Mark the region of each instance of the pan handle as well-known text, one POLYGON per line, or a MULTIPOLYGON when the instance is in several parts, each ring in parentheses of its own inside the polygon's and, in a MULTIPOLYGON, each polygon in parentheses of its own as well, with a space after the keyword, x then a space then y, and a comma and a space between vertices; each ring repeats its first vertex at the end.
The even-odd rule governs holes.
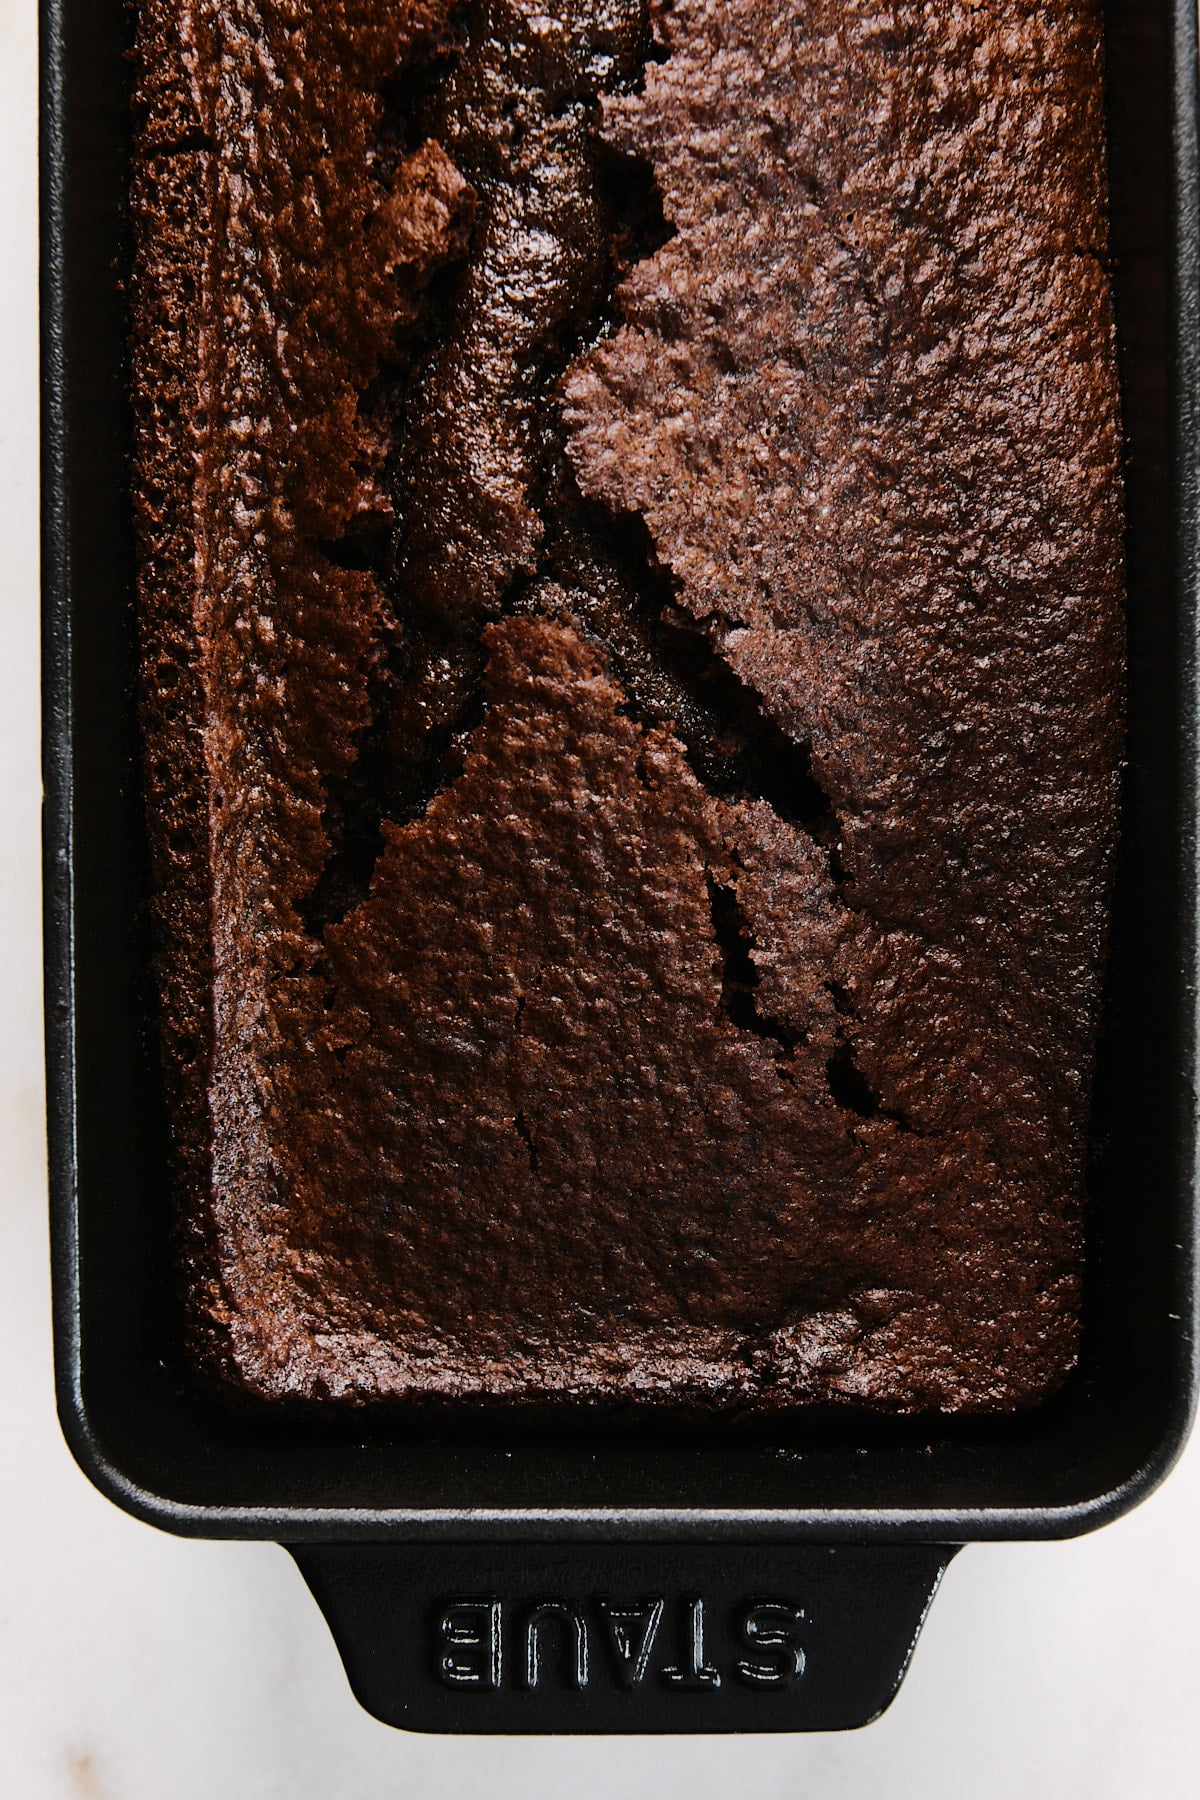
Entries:
POLYGON ((866 1725, 886 1708, 899 1688, 931 1600, 956 1546, 656 1544, 606 1541, 509 1543, 315 1543, 287 1546, 326 1617, 356 1696, 366 1710, 387 1724, 420 1731, 470 1733, 665 1733, 834 1730, 866 1725))

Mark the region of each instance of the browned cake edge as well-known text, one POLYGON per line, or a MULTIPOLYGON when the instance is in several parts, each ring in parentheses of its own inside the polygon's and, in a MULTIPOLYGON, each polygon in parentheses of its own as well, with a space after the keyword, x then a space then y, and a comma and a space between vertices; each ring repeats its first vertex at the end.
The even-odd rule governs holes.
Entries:
POLYGON ((206 205, 210 149, 178 26, 179 9, 167 0, 146 0, 138 15, 138 133, 131 197, 135 242, 131 292, 131 335, 136 429, 132 485, 140 550, 138 586, 142 671, 140 704, 164 1073, 179 1193, 173 1214, 188 1279, 188 1318, 209 1320, 220 1303, 208 1192, 212 1148, 206 1089, 213 1044, 211 1001, 213 982, 209 793, 205 747, 206 696, 193 615, 198 547, 195 496, 204 439, 204 389, 200 363, 199 250, 211 228, 206 205))
MULTIPOLYGON (((214 1137, 212 1100, 218 1019, 237 1006, 242 972, 235 939, 246 910, 228 902, 227 773, 238 773, 228 714, 214 697, 238 680, 246 643, 235 618, 237 584, 254 580, 260 531, 248 529, 241 497, 261 495, 266 455, 255 456, 251 418, 264 396, 247 394, 245 420, 213 412, 239 393, 238 361, 248 326, 223 310, 229 185, 244 179, 244 169, 223 167, 215 76, 223 56, 255 66, 264 16, 255 1, 218 8, 176 0, 139 0, 134 56, 133 258, 130 311, 134 447, 132 483, 139 548, 140 709, 164 1071, 178 1178, 175 1211, 191 1361, 207 1378, 236 1394, 244 1378, 227 1331, 233 1312, 220 1275, 224 1221, 215 1200, 223 1185, 239 1210, 229 1148, 214 1137)), ((405 311, 462 229, 465 186, 437 154, 416 157, 415 199, 395 209, 370 182, 365 157, 352 153, 379 113, 381 92, 407 45, 434 30, 446 15, 442 0, 363 6, 336 0, 319 14, 286 0, 277 10, 275 30, 307 32, 315 64, 337 72, 316 91, 292 86, 269 97, 296 139, 296 175, 318 180, 348 143, 354 175, 339 209, 318 205, 307 220, 293 207, 283 278, 322 262, 321 228, 343 234, 328 256, 336 275, 322 310, 297 291, 288 352, 312 382, 280 405, 279 383, 264 403, 274 451, 271 543, 256 569, 267 574, 278 542, 295 541, 296 567, 286 570, 303 603, 307 586, 317 632, 358 671, 358 682, 326 678, 319 641, 309 670, 313 735, 324 731, 326 772, 349 760, 362 709, 378 593, 370 576, 339 567, 313 544, 336 540, 349 519, 387 507, 374 480, 384 449, 357 406, 405 311)), ((264 131, 263 175, 288 150, 264 131)), ((300 794, 295 816, 314 831, 312 797, 300 794)), ((241 103, 268 99, 251 84, 241 103)), ((227 1084, 235 1094, 244 1079, 235 1068, 227 1084)))

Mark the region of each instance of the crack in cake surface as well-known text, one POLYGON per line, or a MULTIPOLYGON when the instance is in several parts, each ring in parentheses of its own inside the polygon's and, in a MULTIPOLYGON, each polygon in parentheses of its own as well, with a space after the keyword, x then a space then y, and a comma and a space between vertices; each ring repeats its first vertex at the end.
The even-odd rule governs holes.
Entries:
MULTIPOLYGON (((559 397, 560 381, 582 353, 620 325, 619 280, 671 239, 650 163, 608 146, 598 132, 601 99, 639 86, 653 44, 645 4, 579 6, 584 31, 621 21, 606 79, 588 81, 578 56, 540 67, 529 83, 530 19, 523 9, 477 1, 454 14, 452 35, 426 49, 392 85, 380 135, 379 167, 392 174, 427 141, 448 147, 476 205, 463 254, 430 284, 375 409, 393 444, 386 483, 396 522, 390 533, 356 531, 333 551, 341 564, 375 569, 391 607, 385 658, 371 680, 372 716, 352 767, 331 789, 325 815, 332 849, 301 913, 316 934, 364 900, 384 844, 383 827, 417 819, 464 769, 472 734, 486 713, 483 626, 516 614, 561 615, 599 644, 638 724, 670 728, 706 791, 727 802, 756 797, 821 842, 838 886, 838 818, 814 774, 809 747, 789 735, 719 652, 725 620, 696 621, 677 602, 677 584, 638 513, 619 515, 581 494, 567 448, 559 397), (479 440, 469 416, 448 429, 452 408, 486 421, 509 415, 527 515, 523 532, 505 534, 503 511, 480 504, 473 480, 479 440), (546 267, 565 266, 548 304, 523 291, 509 354, 503 361, 479 354, 492 294, 517 291, 533 234, 540 238, 546 267), (521 156, 539 132, 553 156, 521 156), (458 575, 446 577, 447 537, 457 546, 458 575), (443 529, 430 534, 431 510, 443 529)), ((747 997, 756 981, 753 938, 730 887, 709 878, 713 934, 724 958, 720 1003, 733 1024, 792 1049, 800 1034, 778 1020, 763 1020, 747 997)), ((853 1105, 831 1062, 829 1092, 840 1105, 853 1105)))
POLYGON ((378 160, 390 172, 427 140, 446 147, 477 200, 471 239, 429 292, 376 410, 393 444, 386 481, 397 524, 372 544, 360 530, 331 551, 342 565, 375 569, 390 598, 386 663, 373 682, 372 723, 363 731, 357 763, 332 789, 326 816, 332 851, 302 913, 315 933, 362 901, 383 844, 381 825, 417 819, 464 767, 470 736, 485 712, 483 626, 515 613, 559 611, 598 642, 638 721, 673 728, 703 786, 721 799, 757 797, 834 848, 838 820, 812 769, 808 746, 791 738, 719 653, 720 618, 701 626, 675 604, 675 585, 638 514, 619 517, 581 495, 567 452, 557 387, 574 360, 618 325, 617 283, 671 237, 647 159, 622 154, 598 135, 599 107, 604 95, 635 90, 655 49, 643 0, 576 7, 583 43, 612 46, 603 80, 582 54, 547 59, 525 8, 476 2, 455 12, 453 33, 426 50, 391 87, 378 160), (517 480, 507 512, 479 494, 477 422, 507 419, 517 480), (479 353, 499 293, 519 296, 506 321, 511 338, 504 360, 479 353), (542 301, 526 280, 532 239, 538 238, 549 292, 542 301), (538 136, 545 141, 541 158, 521 154, 538 136))

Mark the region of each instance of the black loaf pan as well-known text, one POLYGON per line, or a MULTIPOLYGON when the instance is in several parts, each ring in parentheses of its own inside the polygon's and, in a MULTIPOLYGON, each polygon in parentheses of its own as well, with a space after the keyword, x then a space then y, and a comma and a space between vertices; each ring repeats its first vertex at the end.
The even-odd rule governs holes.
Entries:
POLYGON ((827 1729, 866 1723, 894 1694, 934 1588, 955 1547, 970 1539, 1061 1537, 1091 1529, 1127 1510, 1163 1476, 1185 1439, 1194 1398, 1196 684, 1200 335, 1195 0, 1115 0, 1109 9, 1109 89, 1115 266, 1127 435, 1131 676, 1125 828, 1095 1107, 1083 1356, 1066 1389, 1037 1411, 1004 1421, 790 1421, 749 1433, 382 1424, 251 1425, 225 1417, 194 1395, 180 1357, 178 1308, 168 1246, 169 1173, 145 932, 145 868, 135 708, 135 632, 123 274, 128 262, 129 14, 122 0, 42 0, 42 122, 47 1040, 59 1411, 72 1449, 94 1483, 129 1512, 181 1534, 276 1539, 290 1548, 325 1611, 362 1704, 394 1725, 465 1731, 687 1731, 827 1729))

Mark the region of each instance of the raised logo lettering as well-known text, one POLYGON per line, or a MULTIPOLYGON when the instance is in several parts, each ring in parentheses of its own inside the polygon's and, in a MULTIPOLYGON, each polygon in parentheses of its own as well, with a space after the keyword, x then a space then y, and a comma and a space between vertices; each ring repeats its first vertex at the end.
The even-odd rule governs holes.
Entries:
POLYGON ((762 1600, 748 1604, 741 1621, 741 1635, 749 1648, 769 1651, 769 1660, 742 1658, 735 1661, 734 1667, 739 1679, 748 1685, 763 1688, 792 1686, 803 1675, 806 1659, 800 1638, 805 1616, 803 1609, 781 1602, 762 1600))
POLYGON ((548 1599, 534 1603, 525 1623, 524 1662, 521 1685, 530 1690, 537 1686, 540 1670, 540 1633, 545 1626, 557 1621, 560 1627, 559 1635, 567 1639, 567 1684, 582 1691, 588 1680, 588 1642, 585 1621, 577 1608, 564 1601, 548 1599), (570 1653, 572 1641, 574 1652, 573 1659, 570 1653))
POLYGON ((742 1602, 726 1617, 732 1644, 719 1657, 721 1668, 709 1661, 705 1639, 705 1600, 697 1594, 670 1601, 659 1595, 621 1601, 598 1596, 586 1603, 551 1597, 513 1602, 494 1596, 455 1596, 442 1601, 436 1620, 438 1678, 452 1687, 496 1691, 502 1686, 507 1656, 508 1680, 526 1691, 553 1685, 583 1691, 591 1678, 590 1655, 599 1634, 610 1679, 629 1692, 638 1688, 655 1669, 659 1681, 672 1691, 711 1692, 721 1688, 723 1673, 750 1688, 779 1691, 793 1687, 806 1673, 805 1609, 789 1601, 759 1597, 742 1602), (676 1652, 673 1661, 663 1662, 673 1638, 676 1652), (670 1609, 671 1631, 661 1629, 670 1609))
POLYGON ((721 1678, 719 1671, 705 1662, 704 1637, 704 1603, 701 1597, 687 1597, 682 1604, 690 1622, 684 1633, 684 1651, 680 1664, 665 1667, 661 1676, 668 1686, 690 1690, 720 1687, 721 1678))
POLYGON ((438 1667, 440 1676, 448 1685, 494 1689, 500 1687, 502 1674, 502 1601, 497 1597, 482 1598, 453 1598, 446 1603, 439 1619, 440 1651, 438 1667))
POLYGON ((646 1600, 635 1606, 618 1606, 605 1599, 597 1599, 596 1606, 605 1627, 617 1679, 624 1688, 635 1688, 643 1679, 664 1609, 664 1600, 660 1597, 646 1600))

